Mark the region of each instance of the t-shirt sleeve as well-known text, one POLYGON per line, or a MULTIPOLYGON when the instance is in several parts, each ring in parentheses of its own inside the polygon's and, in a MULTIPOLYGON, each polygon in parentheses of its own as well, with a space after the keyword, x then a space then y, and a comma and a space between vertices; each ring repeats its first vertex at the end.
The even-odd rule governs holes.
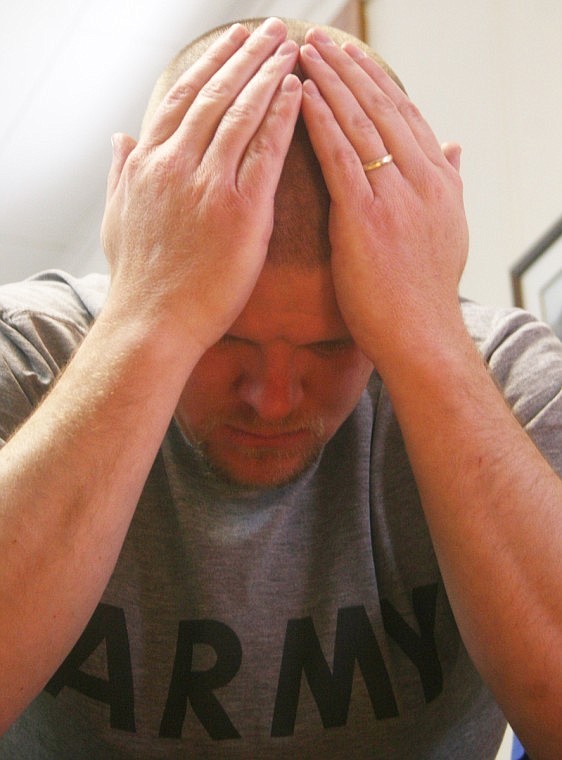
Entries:
POLYGON ((2 444, 32 412, 37 406, 63 368, 72 352, 71 346, 77 346, 83 336, 71 325, 51 325, 46 318, 33 324, 33 320, 21 333, 12 325, 0 320, 0 443, 2 444), (54 354, 50 352, 49 340, 45 341, 41 338, 44 330, 57 334, 58 342, 65 342, 69 350, 65 353, 54 354))
POLYGON ((86 335, 92 320, 82 303, 68 286, 61 282, 47 283, 32 282, 0 288, 0 446, 4 443, 34 410, 48 391, 86 335))
POLYGON ((491 373, 516 417, 554 468, 562 477, 562 344, 550 328, 519 308, 491 312, 486 321, 490 322, 486 331, 482 330, 476 336, 477 343, 491 373))

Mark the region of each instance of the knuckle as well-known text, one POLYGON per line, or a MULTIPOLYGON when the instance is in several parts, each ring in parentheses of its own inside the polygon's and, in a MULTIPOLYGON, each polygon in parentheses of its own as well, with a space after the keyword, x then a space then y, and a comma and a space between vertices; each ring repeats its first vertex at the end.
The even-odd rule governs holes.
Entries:
POLYGON ((396 106, 392 100, 388 96, 381 92, 376 92, 371 94, 370 103, 370 108, 375 114, 380 113, 387 115, 396 113, 396 106))
POLYGON ((181 176, 184 172, 184 157, 171 150, 154 149, 152 150, 134 151, 128 159, 127 175, 130 182, 150 189, 151 194, 159 195, 174 185, 176 177, 181 176))
POLYGON ((270 140, 265 135, 257 133, 252 142, 250 148, 252 155, 258 158, 264 158, 269 159, 270 156, 275 147, 270 140))
POLYGON ((452 176, 449 172, 442 173, 437 167, 432 167, 420 172, 419 186, 421 195, 430 203, 436 207, 441 208, 449 208, 451 204, 455 205, 459 197, 462 198, 462 182, 459 177, 452 176))
POLYGON ((416 162, 412 162, 411 169, 411 174, 414 187, 420 199, 433 204, 438 203, 443 196, 444 190, 444 185, 440 178, 438 170, 429 162, 420 157, 416 162))
POLYGON ((257 58, 263 60, 268 52, 268 44, 262 37, 254 35, 250 35, 243 46, 237 51, 237 55, 246 60, 254 62, 257 58))
POLYGON ((213 102, 221 102, 230 98, 231 96, 231 89, 225 80, 218 77, 212 77, 201 89, 198 96, 203 100, 207 100, 213 102))
POLYGON ((131 177, 143 173, 147 158, 147 152, 139 146, 131 152, 126 161, 123 170, 123 174, 127 177, 131 177))
POLYGON ((399 110, 405 120, 409 123, 422 122, 423 118, 419 109, 411 100, 404 98, 406 99, 402 100, 399 106, 399 110))
POLYGON ((163 101, 162 106, 166 111, 171 111, 176 109, 178 105, 189 104, 195 99, 198 91, 196 85, 189 79, 184 79, 177 82, 175 86, 168 92, 163 101))
POLYGON ((368 140, 373 138, 377 133, 373 123, 362 111, 361 113, 353 114, 351 118, 351 127, 354 133, 357 137, 364 138, 368 140))
POLYGON ((224 119, 227 123, 232 123, 235 125, 246 124, 253 121, 255 118, 256 110, 255 106, 248 101, 243 99, 237 99, 225 113, 224 119))
POLYGON ((343 145, 333 148, 332 161, 335 166, 339 167, 340 171, 347 173, 347 171, 350 165, 357 161, 357 154, 351 145, 343 145))
POLYGON ((219 49, 211 47, 205 52, 203 57, 206 64, 210 65, 212 70, 218 70, 224 65, 225 61, 225 54, 221 47, 219 49))

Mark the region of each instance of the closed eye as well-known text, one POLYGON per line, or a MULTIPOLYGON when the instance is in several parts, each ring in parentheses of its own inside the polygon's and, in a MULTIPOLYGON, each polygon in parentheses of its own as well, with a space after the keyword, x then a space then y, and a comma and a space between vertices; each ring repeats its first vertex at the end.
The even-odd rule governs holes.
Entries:
POLYGON ((307 346, 317 354, 326 356, 340 353, 354 346, 352 339, 342 339, 340 340, 322 341, 310 344, 307 346))
POLYGON ((237 344, 250 345, 255 345, 253 341, 240 337, 233 335, 228 334, 224 334, 218 342, 223 345, 237 344))
MULTIPOLYGON (((315 342, 301 345, 300 347, 312 351, 321 356, 328 356, 341 353, 355 346, 354 341, 350 338, 337 339, 315 342)), ((219 345, 239 345, 254 346, 258 344, 249 339, 227 333, 220 338, 219 345)))

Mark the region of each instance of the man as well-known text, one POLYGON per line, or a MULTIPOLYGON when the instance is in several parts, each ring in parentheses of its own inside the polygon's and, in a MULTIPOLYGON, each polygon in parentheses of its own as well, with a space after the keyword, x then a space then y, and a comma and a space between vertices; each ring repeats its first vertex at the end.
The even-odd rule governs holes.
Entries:
POLYGON ((294 24, 273 19, 208 34, 176 59, 158 87, 139 141, 116 135, 102 235, 112 274, 107 296, 103 280, 49 275, 3 291, 3 436, 20 426, 0 456, 1 711, 5 757, 337 757, 418 758, 494 757, 507 716, 535 757, 554 758, 562 745, 558 706, 562 703, 561 505, 562 350, 558 339, 523 313, 459 304, 457 289, 468 246, 456 145, 440 147, 428 126, 394 80, 358 44, 336 32, 294 24))

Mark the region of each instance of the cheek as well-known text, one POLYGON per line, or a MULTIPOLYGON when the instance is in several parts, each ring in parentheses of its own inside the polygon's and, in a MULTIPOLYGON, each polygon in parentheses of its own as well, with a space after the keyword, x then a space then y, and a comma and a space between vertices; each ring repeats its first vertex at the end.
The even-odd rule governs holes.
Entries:
POLYGON ((337 421, 342 421, 348 416, 358 403, 359 399, 367 384, 373 368, 369 362, 361 356, 360 360, 335 362, 329 369, 325 368, 316 374, 315 393, 322 407, 337 421))
POLYGON ((218 413, 222 410, 230 397, 231 377, 226 368, 218 364, 205 361, 205 356, 195 368, 183 390, 178 403, 177 414, 179 419, 187 423, 195 429, 206 422, 210 417, 218 413))

